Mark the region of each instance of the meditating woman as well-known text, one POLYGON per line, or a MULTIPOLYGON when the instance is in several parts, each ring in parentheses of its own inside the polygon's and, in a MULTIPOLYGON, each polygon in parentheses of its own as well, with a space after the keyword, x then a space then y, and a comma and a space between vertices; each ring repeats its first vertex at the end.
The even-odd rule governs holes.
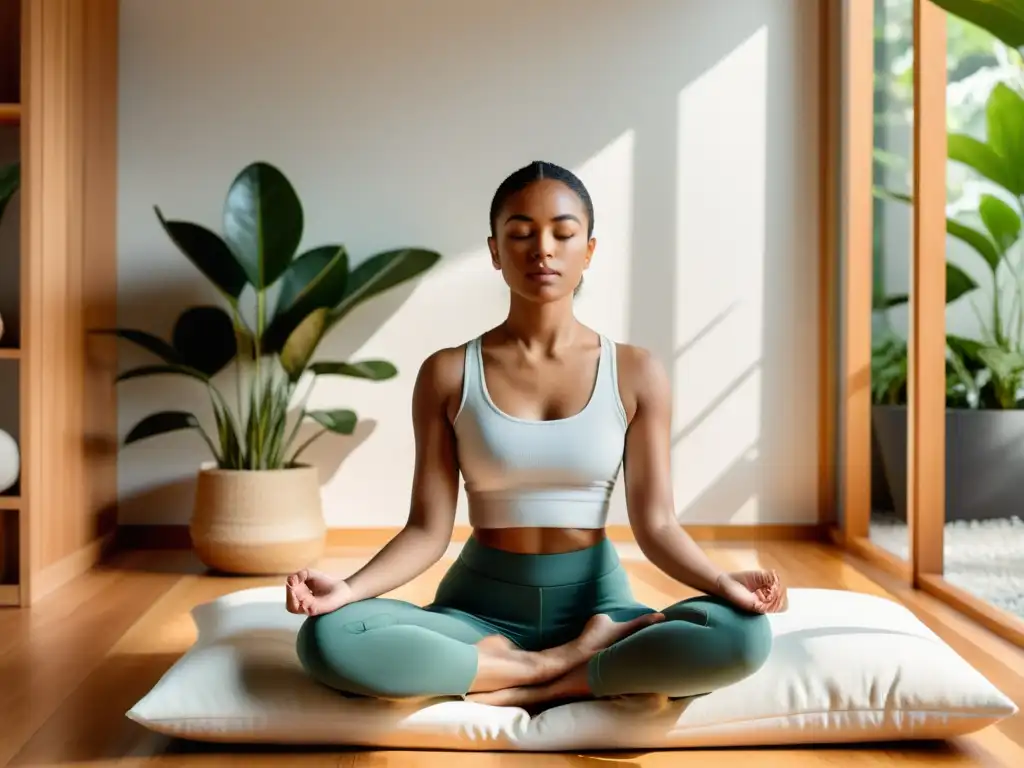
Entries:
POLYGON ((366 565, 344 579, 305 569, 286 579, 287 609, 307 616, 296 645, 303 666, 317 680, 345 694, 393 699, 452 696, 501 705, 526 705, 549 701, 637 694, 689 697, 737 682, 760 668, 770 652, 771 634, 766 614, 785 607, 786 593, 774 571, 723 572, 703 553, 676 520, 670 469, 671 393, 664 367, 644 349, 614 342, 575 319, 572 301, 595 252, 594 211, 587 189, 573 173, 550 163, 535 162, 511 174, 497 189, 491 206, 489 247, 492 262, 511 290, 507 319, 460 347, 438 350, 424 361, 415 382, 412 410, 416 449, 410 513, 404 528, 366 565), (610 498, 622 467, 630 524, 640 551, 666 575, 704 594, 658 610, 636 602, 615 549, 604 532, 610 498), (380 596, 416 578, 444 555, 453 531, 460 471, 464 479, 472 535, 441 582, 432 603, 424 607, 380 596))

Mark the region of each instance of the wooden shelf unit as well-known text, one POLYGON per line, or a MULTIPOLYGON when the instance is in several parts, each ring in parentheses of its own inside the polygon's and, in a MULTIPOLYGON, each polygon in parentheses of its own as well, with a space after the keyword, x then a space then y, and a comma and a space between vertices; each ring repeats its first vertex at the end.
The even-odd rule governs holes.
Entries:
POLYGON ((117 353, 108 339, 89 334, 90 329, 113 326, 116 320, 116 173, 118 0, 64 0, 42 3, 37 0, 0 0, 0 165, 17 159, 21 165, 21 186, 0 224, 0 287, 5 275, 18 274, 15 291, 0 290, 0 309, 7 329, 0 343, 0 402, 17 403, 14 419, 0 407, 0 429, 18 434, 21 473, 16 487, 0 493, 0 606, 29 606, 95 564, 112 541, 116 526, 117 405, 112 381, 117 353))

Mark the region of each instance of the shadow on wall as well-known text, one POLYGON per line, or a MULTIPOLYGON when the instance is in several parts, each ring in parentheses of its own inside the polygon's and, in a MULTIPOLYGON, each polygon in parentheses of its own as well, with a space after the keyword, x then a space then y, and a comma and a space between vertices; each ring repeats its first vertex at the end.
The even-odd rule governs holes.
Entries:
MULTIPOLYGON (((119 502, 119 517, 156 524, 179 523, 189 520, 194 503, 196 487, 196 475, 194 471, 172 480, 151 484, 134 494, 122 495, 119 502), (168 521, 161 518, 165 515, 169 516, 168 521)), ((372 434, 378 424, 374 419, 359 420, 353 435, 343 437, 326 433, 302 453, 301 462, 317 468, 321 481, 335 475, 349 456, 361 446, 372 434)), ((161 439, 175 444, 170 448, 183 451, 198 447, 206 447, 195 434, 169 434, 161 439)), ((151 461, 159 462, 159 452, 167 450, 167 445, 158 446, 155 440, 138 449, 149 453, 151 461)), ((296 445, 300 445, 318 431, 314 424, 304 424, 297 433, 296 445)))
MULTIPOLYGON (((304 246, 340 240, 356 263, 378 250, 408 244, 434 248, 447 257, 429 276, 357 308, 320 347, 321 358, 382 357, 397 363, 400 377, 384 383, 326 382, 318 386, 310 407, 349 407, 380 422, 372 437, 325 480, 325 509, 330 525, 392 525, 405 521, 414 459, 409 403, 416 368, 434 348, 459 344, 501 320, 507 306, 507 288, 490 266, 485 247, 488 205, 496 185, 508 172, 534 159, 549 159, 578 171, 591 190, 596 206, 598 251, 577 304, 580 318, 614 338, 650 348, 668 367, 674 392, 676 497, 684 521, 729 523, 740 508, 755 518, 780 522, 812 520, 816 477, 816 248, 815 127, 816 21, 805 0, 649 0, 641 8, 611 0, 533 0, 506 6, 455 0, 431 3, 252 0, 181 0, 172 6, 127 0, 122 3, 119 324, 166 333, 185 304, 215 301, 184 258, 172 251, 151 209, 218 227, 224 192, 236 171, 257 157, 277 164, 295 184, 307 214, 304 246), (746 461, 740 493, 729 468, 746 461)), ((203 445, 167 436, 121 453, 120 488, 126 498, 168 479, 194 474, 203 445)), ((172 379, 130 383, 119 394, 122 432, 158 403, 206 410, 205 392, 172 379)), ((121 522, 184 522, 184 511, 124 507, 121 522)), ((621 485, 612 522, 625 521, 621 485)))

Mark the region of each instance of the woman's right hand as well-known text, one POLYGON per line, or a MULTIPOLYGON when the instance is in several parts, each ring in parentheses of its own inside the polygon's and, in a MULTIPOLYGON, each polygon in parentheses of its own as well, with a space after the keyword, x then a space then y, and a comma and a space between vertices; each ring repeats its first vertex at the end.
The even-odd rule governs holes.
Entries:
POLYGON ((303 569, 289 576, 286 582, 286 607, 289 612, 309 616, 316 616, 332 612, 351 602, 352 594, 350 587, 345 580, 333 577, 318 571, 303 569))

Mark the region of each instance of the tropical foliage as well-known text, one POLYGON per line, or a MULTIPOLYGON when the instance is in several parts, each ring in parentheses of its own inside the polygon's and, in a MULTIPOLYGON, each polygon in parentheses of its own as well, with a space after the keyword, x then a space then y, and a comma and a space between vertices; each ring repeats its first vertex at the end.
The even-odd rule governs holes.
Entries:
POLYGON ((294 466, 307 445, 325 433, 352 434, 358 417, 351 409, 306 409, 311 384, 300 399, 297 415, 289 416, 302 377, 345 376, 378 382, 396 376, 397 368, 386 360, 334 361, 313 359, 322 339, 361 303, 428 271, 441 257, 436 252, 419 248, 401 248, 372 255, 353 268, 343 244, 324 244, 299 252, 304 226, 303 206, 291 183, 278 168, 260 161, 245 167, 231 183, 225 199, 221 236, 198 223, 167 218, 158 207, 155 213, 167 236, 219 292, 224 306, 196 306, 186 309, 175 322, 170 342, 146 331, 122 328, 103 331, 127 340, 155 355, 161 361, 123 371, 117 381, 169 374, 189 377, 205 386, 210 395, 216 434, 211 436, 192 412, 168 409, 146 416, 129 430, 125 444, 179 430, 194 430, 204 439, 220 468, 249 470, 278 469, 294 466), (214 382, 216 375, 233 363, 236 376, 235 403, 231 404, 214 382), (300 426, 307 419, 319 425, 312 437, 295 446, 300 426))
MULTIPOLYGON (((947 305, 966 296, 981 328, 977 339, 947 334, 947 404, 951 407, 1018 408, 1024 396, 1024 266, 1020 264, 1024 210, 1024 99, 1020 86, 1020 48, 1024 40, 1024 0, 943 0, 936 3, 968 24, 951 25, 951 44, 958 55, 952 58, 950 80, 967 79, 988 67, 1003 77, 991 87, 985 101, 976 109, 959 111, 948 135, 948 155, 952 171, 964 170, 969 182, 984 181, 986 190, 970 196, 955 188, 958 199, 946 221, 947 235, 964 244, 978 260, 975 275, 985 275, 984 287, 952 261, 946 264, 947 305), (1014 50, 1002 52, 1004 63, 1012 59, 1009 69, 981 51, 1000 47, 995 38, 1014 50), (988 298, 985 311, 973 299, 979 292, 988 298)), ((884 321, 873 350, 873 398, 880 403, 905 402, 906 344, 884 321)), ((875 307, 882 314, 907 302, 907 295, 889 294, 876 282, 875 307)), ((903 192, 876 187, 876 200, 910 203, 910 196, 903 192)), ((893 158, 876 150, 876 166, 893 167, 893 158)), ((876 231, 876 272, 879 266, 879 245, 876 231)), ((898 85, 892 85, 891 93, 898 93, 898 85)))

